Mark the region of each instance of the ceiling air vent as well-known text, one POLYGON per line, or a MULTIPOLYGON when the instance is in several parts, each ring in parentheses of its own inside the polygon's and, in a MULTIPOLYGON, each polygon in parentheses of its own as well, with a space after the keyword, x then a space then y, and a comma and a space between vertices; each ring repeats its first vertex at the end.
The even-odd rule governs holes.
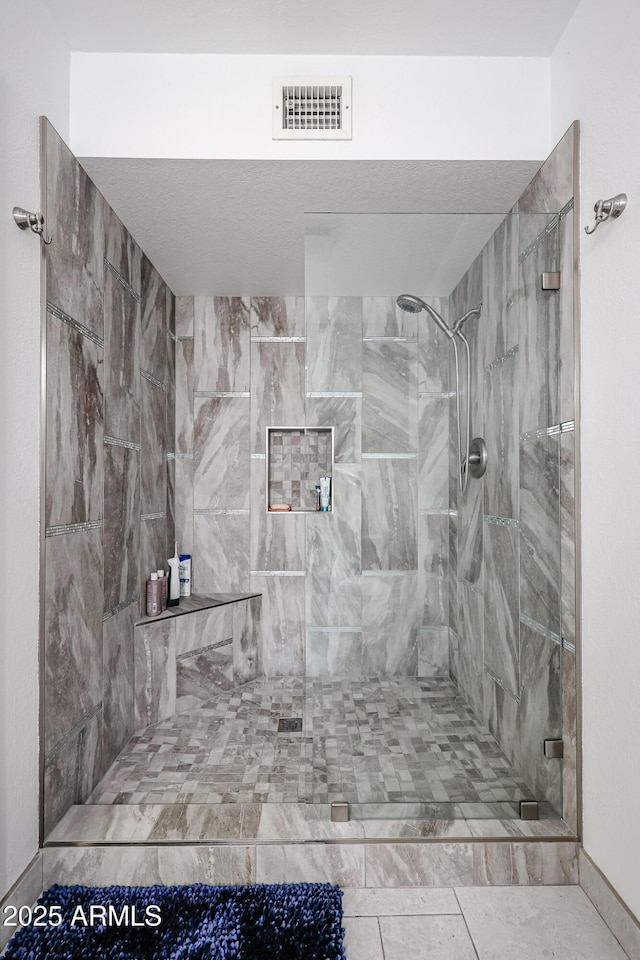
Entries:
POLYGON ((351 77, 280 77, 273 80, 273 139, 351 139, 351 77))

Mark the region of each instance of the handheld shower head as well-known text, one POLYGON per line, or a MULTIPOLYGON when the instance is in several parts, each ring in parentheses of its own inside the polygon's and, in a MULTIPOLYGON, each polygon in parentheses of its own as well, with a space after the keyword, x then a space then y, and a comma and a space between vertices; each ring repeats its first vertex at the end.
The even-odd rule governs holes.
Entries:
POLYGON ((414 295, 400 295, 397 299, 397 305, 404 311, 410 313, 418 313, 424 310, 428 313, 440 329, 445 333, 448 338, 452 339, 454 334, 444 320, 436 310, 420 298, 414 295))
POLYGON ((479 317, 481 314, 483 304, 481 300, 476 306, 468 311, 453 324, 452 331, 453 335, 458 334, 465 322, 474 317, 479 317))

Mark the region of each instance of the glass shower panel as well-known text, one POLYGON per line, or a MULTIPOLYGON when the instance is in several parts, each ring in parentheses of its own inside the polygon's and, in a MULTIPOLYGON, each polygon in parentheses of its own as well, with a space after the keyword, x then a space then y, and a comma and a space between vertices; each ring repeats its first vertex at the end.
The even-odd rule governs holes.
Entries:
POLYGON ((561 738, 561 670, 558 382, 561 302, 556 291, 541 290, 540 273, 559 270, 561 218, 556 215, 308 214, 305 226, 306 322, 307 351, 306 422, 334 428, 336 510, 330 517, 306 517, 305 729, 307 745, 305 795, 310 816, 328 816, 332 803, 348 803, 351 818, 519 818, 521 800, 538 801, 540 817, 561 811, 562 761, 544 757, 544 741, 561 738), (469 347, 471 435, 485 438, 489 459, 485 477, 459 484, 457 394, 464 415, 467 398, 465 342, 457 333, 458 379, 453 346, 456 323, 480 303, 482 307, 459 328, 469 347), (401 294, 412 296, 400 308, 396 300, 401 294))

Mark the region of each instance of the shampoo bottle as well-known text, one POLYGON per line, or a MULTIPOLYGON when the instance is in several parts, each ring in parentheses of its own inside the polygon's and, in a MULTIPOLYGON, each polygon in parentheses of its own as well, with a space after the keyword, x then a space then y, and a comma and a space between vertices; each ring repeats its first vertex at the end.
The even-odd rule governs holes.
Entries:
POLYGON ((175 544, 175 553, 173 557, 168 559, 169 572, 168 607, 179 605, 180 599, 180 594, 179 557, 177 550, 177 541, 175 544))
POLYGON ((146 586, 146 614, 150 617, 159 615, 162 611, 162 586, 156 571, 150 573, 150 577, 147 581, 146 586))
POLYGON ((180 597, 189 597, 191 594, 191 555, 187 554, 180 554, 179 559, 180 597))
POLYGON ((157 573, 158 579, 161 584, 161 601, 162 611, 167 610, 168 590, 168 584, 164 569, 158 569, 157 573))

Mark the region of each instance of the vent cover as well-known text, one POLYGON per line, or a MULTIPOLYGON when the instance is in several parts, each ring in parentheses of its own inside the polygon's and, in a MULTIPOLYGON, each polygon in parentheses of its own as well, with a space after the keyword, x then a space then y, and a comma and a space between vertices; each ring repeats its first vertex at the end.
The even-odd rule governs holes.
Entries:
POLYGON ((351 77, 280 77, 273 80, 273 139, 351 139, 351 77))

